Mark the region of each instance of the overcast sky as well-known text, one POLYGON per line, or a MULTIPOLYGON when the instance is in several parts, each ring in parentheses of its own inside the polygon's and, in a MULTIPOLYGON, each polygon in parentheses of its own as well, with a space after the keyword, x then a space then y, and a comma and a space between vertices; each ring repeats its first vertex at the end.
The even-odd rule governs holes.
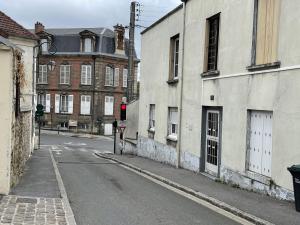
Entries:
MULTIPOLYGON (((104 27, 111 28, 118 23, 125 25, 129 25, 130 6, 131 0, 0 0, 0 10, 15 20, 20 24, 27 28, 33 28, 36 21, 38 21, 44 24, 46 28, 52 28, 85 27, 89 28, 94 27, 104 27)), ((140 20, 136 23, 146 27, 148 26, 181 3, 181 0, 140 0, 141 8, 142 10, 140 20)), ((143 30, 139 28, 135 30, 137 34, 136 47, 139 56, 140 50, 140 40, 139 33, 143 30)))

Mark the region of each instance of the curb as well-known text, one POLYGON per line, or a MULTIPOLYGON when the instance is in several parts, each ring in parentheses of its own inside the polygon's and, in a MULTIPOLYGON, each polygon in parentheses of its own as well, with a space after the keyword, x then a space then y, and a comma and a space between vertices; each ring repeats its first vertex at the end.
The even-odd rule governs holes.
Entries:
POLYGON ((54 157, 52 152, 49 148, 49 151, 53 165, 55 172, 56 177, 61 195, 63 204, 65 207, 66 214, 66 218, 68 225, 77 225, 72 209, 69 202, 65 188, 60 174, 56 163, 54 159, 54 157))
POLYGON ((224 202, 218 200, 209 196, 182 185, 172 181, 168 179, 150 172, 146 170, 140 168, 128 163, 123 162, 119 160, 100 153, 95 153, 95 155, 108 160, 111 160, 117 163, 134 170, 146 175, 150 176, 150 177, 162 182, 173 187, 191 195, 207 202, 215 206, 233 214, 248 221, 257 225, 274 225, 274 224, 262 219, 243 211, 228 204, 224 202))

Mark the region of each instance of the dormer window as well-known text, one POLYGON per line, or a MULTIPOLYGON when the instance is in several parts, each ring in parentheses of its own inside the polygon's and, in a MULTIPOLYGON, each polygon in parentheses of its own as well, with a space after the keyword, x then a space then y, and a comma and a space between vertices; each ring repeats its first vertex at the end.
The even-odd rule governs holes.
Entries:
POLYGON ((42 52, 48 52, 48 40, 44 38, 45 39, 41 39, 41 46, 42 52))
POLYGON ((84 52, 92 52, 92 39, 90 38, 85 38, 84 41, 84 52))

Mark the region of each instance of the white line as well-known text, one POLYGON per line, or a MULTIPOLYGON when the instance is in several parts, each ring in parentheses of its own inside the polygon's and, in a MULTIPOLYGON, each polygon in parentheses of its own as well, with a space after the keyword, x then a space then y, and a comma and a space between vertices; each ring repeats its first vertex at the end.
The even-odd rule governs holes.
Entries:
POLYGON ((66 213, 66 217, 68 224, 69 225, 75 225, 78 223, 76 223, 74 215, 68 199, 68 197, 64 186, 63 181, 60 174, 56 163, 54 159, 54 157, 50 149, 49 150, 49 151, 53 165, 55 171, 56 177, 60 191, 62 198, 63 203, 65 207, 66 213))

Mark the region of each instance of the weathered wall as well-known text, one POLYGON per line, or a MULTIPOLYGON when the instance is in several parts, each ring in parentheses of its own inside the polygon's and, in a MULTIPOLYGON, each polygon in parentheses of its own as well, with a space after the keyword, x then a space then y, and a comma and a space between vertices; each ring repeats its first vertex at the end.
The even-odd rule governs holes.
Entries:
POLYGON ((125 134, 125 138, 132 139, 137 139, 138 128, 139 120, 139 100, 132 102, 127 105, 127 116, 125 134))
POLYGON ((13 92, 12 80, 13 76, 13 72, 12 68, 13 64, 13 55, 11 50, 7 48, 0 44, 0 87, 1 91, 0 102, 0 121, 2 132, 0 132, 0 194, 8 194, 10 186, 10 175, 11 149, 11 145, 12 133, 10 132, 12 128, 12 112, 11 110, 13 106, 12 96, 13 92))

